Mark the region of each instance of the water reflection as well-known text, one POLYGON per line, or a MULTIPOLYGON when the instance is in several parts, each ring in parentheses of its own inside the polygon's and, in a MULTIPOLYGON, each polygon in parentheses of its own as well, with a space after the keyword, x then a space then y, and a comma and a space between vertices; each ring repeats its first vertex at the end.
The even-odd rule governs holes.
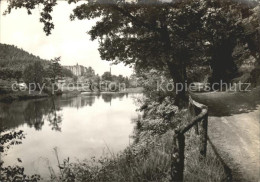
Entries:
POLYGON ((110 103, 111 106, 112 102, 112 99, 117 98, 122 99, 125 95, 127 99, 128 98, 128 94, 121 93, 117 94, 112 94, 106 93, 108 94, 102 94, 102 98, 105 103, 110 103))
MULTIPOLYGON (((0 116, 3 121, 3 125, 5 129, 17 128, 21 125, 26 124, 30 127, 32 127, 37 130, 41 130, 43 125, 46 120, 52 128, 52 129, 57 131, 61 131, 62 116, 61 107, 81 108, 87 106, 93 106, 96 97, 100 97, 100 95, 94 96, 96 95, 87 95, 85 96, 79 96, 71 98, 62 97, 54 98, 42 99, 22 101, 17 101, 10 103, 0 103, 0 111, 1 115, 0 116)), ((108 94, 102 97, 106 103, 109 98, 109 103, 114 97, 108 94)))
POLYGON ((26 124, 30 127, 36 128, 34 129, 40 131, 45 121, 48 121, 51 126, 52 126, 53 130, 59 131, 61 130, 60 125, 62 121, 62 117, 60 112, 59 111, 61 110, 59 104, 55 101, 51 99, 46 99, 42 100, 37 100, 23 101, 21 102, 17 101, 10 104, 6 103, 0 103, 0 111, 4 129, 11 129, 19 127, 21 125, 26 124))
POLYGON ((94 104, 95 100, 95 96, 93 95, 89 95, 85 96, 84 94, 84 96, 80 96, 68 99, 66 98, 60 97, 62 98, 58 98, 58 100, 56 100, 61 107, 66 106, 70 107, 79 108, 86 106, 92 106, 94 104))

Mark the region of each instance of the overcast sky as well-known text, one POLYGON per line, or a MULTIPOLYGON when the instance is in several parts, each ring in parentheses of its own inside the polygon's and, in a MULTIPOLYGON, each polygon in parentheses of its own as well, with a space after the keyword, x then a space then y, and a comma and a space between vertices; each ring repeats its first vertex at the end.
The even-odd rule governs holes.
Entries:
MULTIPOLYGON (((72 65, 79 64, 87 67, 90 66, 99 74, 103 74, 104 71, 109 71, 110 66, 110 62, 101 59, 98 50, 98 41, 90 41, 90 37, 86 32, 95 24, 95 20, 80 20, 70 21, 69 16, 76 5, 70 5, 66 2, 62 1, 58 1, 58 5, 56 5, 52 14, 55 27, 50 36, 46 36, 43 30, 43 24, 39 22, 39 9, 37 8, 34 10, 32 15, 27 15, 27 11, 24 9, 13 10, 12 13, 5 16, 2 15, 7 6, 7 1, 0 1, 1 10, 0 23, 0 42, 2 43, 14 45, 44 59, 51 59, 55 57, 61 56, 61 65, 72 65)), ((112 74, 121 74, 127 76, 131 75, 132 69, 126 67, 122 64, 112 66, 112 74)))

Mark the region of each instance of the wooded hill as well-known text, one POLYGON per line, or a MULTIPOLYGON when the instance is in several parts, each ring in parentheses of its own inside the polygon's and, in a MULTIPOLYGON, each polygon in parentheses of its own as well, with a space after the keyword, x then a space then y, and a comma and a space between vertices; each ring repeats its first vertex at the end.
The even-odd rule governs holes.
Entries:
MULTIPOLYGON (((11 73, 19 72, 23 72, 26 67, 35 62, 40 62, 45 70, 46 69, 47 69, 51 63, 48 60, 42 59, 38 56, 36 56, 24 50, 13 45, 3 44, 0 43, 0 74, 9 73, 7 77, 13 77, 11 73)), ((73 75, 71 71, 63 67, 62 66, 62 71, 64 76, 72 77, 73 75)), ((0 77, 2 76, 4 75, 0 75, 0 77)))
POLYGON ((27 66, 35 61, 40 61, 45 68, 48 64, 49 64, 47 60, 42 59, 38 56, 36 56, 25 51, 24 50, 13 45, 3 44, 0 43, 0 68, 3 69, 9 69, 23 71, 25 68, 27 66))

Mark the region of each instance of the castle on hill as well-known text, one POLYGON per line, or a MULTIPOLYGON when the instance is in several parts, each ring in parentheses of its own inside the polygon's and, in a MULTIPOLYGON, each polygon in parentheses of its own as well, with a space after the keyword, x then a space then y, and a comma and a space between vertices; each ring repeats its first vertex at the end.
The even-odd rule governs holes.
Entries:
POLYGON ((78 65, 78 62, 76 65, 72 66, 63 66, 67 69, 69 70, 74 74, 72 75, 79 76, 83 76, 85 72, 86 73, 87 72, 87 68, 81 65, 78 65))

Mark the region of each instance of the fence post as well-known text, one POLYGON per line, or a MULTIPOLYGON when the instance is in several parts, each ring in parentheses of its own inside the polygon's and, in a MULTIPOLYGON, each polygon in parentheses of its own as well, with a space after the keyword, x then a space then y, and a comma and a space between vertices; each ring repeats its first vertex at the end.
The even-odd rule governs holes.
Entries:
POLYGON ((204 117, 202 121, 203 122, 200 122, 200 147, 199 145, 200 154, 202 157, 206 157, 207 147, 207 141, 208 125, 208 112, 204 117))
POLYGON ((195 134, 198 135, 199 135, 198 124, 197 122, 194 127, 195 131, 195 134))
MULTIPOLYGON (((190 96, 189 99, 189 108, 188 106, 189 110, 189 111, 192 117, 196 116, 200 113, 200 109, 199 112, 194 105, 194 103, 192 99, 191 98, 190 96)), ((198 123, 197 122, 194 126, 196 136, 197 135, 199 135, 198 123)))
POLYGON ((171 158, 171 174, 172 182, 181 181, 183 181, 184 163, 184 154, 185 142, 185 138, 184 134, 180 133, 176 133, 178 134, 174 136, 173 141, 173 150, 171 158))
MULTIPOLYGON (((194 105, 194 109, 195 115, 193 116, 198 116, 201 112, 202 111, 201 108, 199 108, 195 106, 194 105)), ((195 134, 198 135, 200 135, 199 130, 199 123, 196 123, 194 126, 195 130, 195 134)))

